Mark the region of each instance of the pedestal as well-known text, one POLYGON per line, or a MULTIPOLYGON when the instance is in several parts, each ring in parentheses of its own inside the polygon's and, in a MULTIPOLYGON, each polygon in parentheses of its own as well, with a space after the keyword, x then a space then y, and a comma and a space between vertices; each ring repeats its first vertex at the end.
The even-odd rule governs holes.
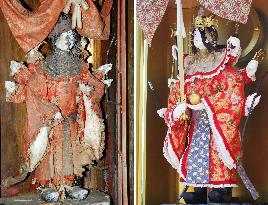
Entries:
POLYGON ((94 190, 92 190, 86 199, 82 201, 78 201, 70 200, 66 199, 64 202, 54 203, 49 203, 43 202, 40 198, 39 194, 37 193, 29 195, 20 196, 8 198, 0 198, 0 205, 79 205, 110 205, 110 197, 107 195, 101 192, 94 190))

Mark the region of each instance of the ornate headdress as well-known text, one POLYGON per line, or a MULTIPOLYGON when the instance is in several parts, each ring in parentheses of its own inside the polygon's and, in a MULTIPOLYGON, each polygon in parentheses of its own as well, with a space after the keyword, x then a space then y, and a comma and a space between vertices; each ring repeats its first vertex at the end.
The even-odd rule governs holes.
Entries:
POLYGON ((218 22, 215 18, 215 15, 210 15, 212 16, 206 17, 204 14, 204 8, 202 7, 200 7, 198 14, 194 21, 194 29, 196 29, 197 28, 205 31, 206 39, 206 41, 211 43, 212 45, 216 46, 217 44, 217 34, 216 27, 218 27, 218 22))
POLYGON ((208 17, 205 16, 204 8, 202 7, 201 6, 198 12, 198 16, 195 19, 194 24, 194 28, 201 28, 202 30, 206 28, 207 27, 218 27, 218 22, 215 18, 215 15, 212 15, 208 17))
POLYGON ((202 30, 206 28, 207 27, 216 27, 218 26, 218 22, 219 21, 215 20, 215 16, 213 15, 212 15, 208 17, 202 16, 198 16, 195 18, 194 27, 195 28, 201 28, 202 30))

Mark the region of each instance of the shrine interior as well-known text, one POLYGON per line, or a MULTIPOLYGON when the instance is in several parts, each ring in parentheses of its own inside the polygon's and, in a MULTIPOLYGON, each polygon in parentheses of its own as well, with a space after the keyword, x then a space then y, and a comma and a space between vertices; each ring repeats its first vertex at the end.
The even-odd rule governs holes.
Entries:
MULTIPOLYGON (((134 147, 133 124, 133 80, 134 76, 133 71, 133 26, 128 26, 133 24, 133 1, 112 1, 108 0, 112 3, 111 11, 105 15, 110 15, 110 21, 108 22, 110 29, 110 35, 107 40, 93 40, 91 56, 93 60, 92 71, 102 65, 109 63, 113 64, 112 69, 107 75, 113 82, 100 103, 105 126, 105 147, 102 158, 94 162, 91 168, 85 168, 83 183, 87 189, 94 189, 103 192, 109 196, 110 200, 109 204, 133 204, 134 198, 134 184, 134 156, 133 151, 134 147)), ((9 68, 11 60, 22 61, 26 60, 25 53, 16 41, 2 12, 0 12, 0 79, 1 113, 0 111, 1 132, 1 180, 11 176, 16 176, 19 172, 20 166, 22 162, 22 152, 24 144, 23 138, 24 128, 27 113, 25 104, 7 103, 5 97, 5 87, 4 82, 12 79, 9 68)), ((5 188, 1 186, 1 198, 25 195, 35 192, 32 183, 32 174, 29 174, 25 181, 9 188, 5 188)), ((30 0, 21 0, 20 3, 26 8, 31 11, 38 7, 42 1, 30 0)), ((47 55, 52 52, 48 45, 44 44, 41 51, 47 55)), ((94 1, 96 7, 100 10, 105 1, 101 0, 99 1, 94 1)))
MULTIPOLYGON (((170 2, 152 41, 152 45, 148 50, 148 64, 147 79, 152 82, 159 97, 160 107, 156 102, 154 94, 148 88, 147 103, 146 140, 146 192, 145 196, 146 200, 146 204, 158 204, 175 203, 175 199, 179 192, 182 192, 183 187, 179 187, 176 183, 178 175, 176 174, 176 170, 171 167, 165 159, 162 152, 163 142, 166 132, 166 126, 158 115, 156 111, 162 107, 167 106, 167 99, 169 91, 167 79, 171 77, 172 61, 171 48, 175 40, 171 37, 172 31, 176 22, 176 3, 170 2)), ((261 196, 257 203, 263 203, 268 201, 268 163, 267 159, 268 151, 268 140, 267 136, 268 130, 267 124, 268 102, 268 78, 266 78, 261 86, 260 93, 262 98, 260 103, 253 113, 249 120, 244 142, 243 159, 244 166, 249 177, 261 196)), ((247 25, 240 24, 238 37, 241 41, 242 50, 246 48, 245 55, 238 63, 237 68, 243 68, 246 64, 253 56, 256 51, 262 48, 268 50, 268 9, 266 0, 253 0, 251 11, 247 25)), ((189 33, 194 18, 197 14, 197 1, 192 0, 182 1, 184 20, 187 35, 184 47, 187 53, 189 50, 189 33)), ((235 24, 217 17, 219 21, 218 31, 219 35, 219 42, 225 44, 226 40, 235 33, 235 24)), ((239 188, 235 188, 233 192, 233 196, 237 196, 243 201, 252 201, 251 196, 244 186, 240 184, 239 188)), ((256 75, 257 79, 262 77, 264 73, 268 70, 268 62, 267 58, 260 64, 256 75)), ((246 94, 255 92, 257 82, 246 87, 246 94)), ((239 128, 242 130, 244 120, 239 128)))
POLYGON ((268 128, 267 124, 268 108, 268 13, 267 0, 245 0, 241 1, 225 0, 40 0, 0 0, 0 89, 1 181, 0 204, 40 204, 68 204, 74 200, 76 204, 93 204, 136 205, 163 205, 190 204, 186 196, 197 196, 198 190, 203 189, 202 201, 210 202, 210 193, 222 194, 219 201, 227 199, 239 204, 268 204, 268 128), (241 8, 241 2, 245 2, 250 10, 247 22, 242 24, 243 19, 238 13, 236 21, 227 20, 227 15, 213 15, 204 2, 215 6, 216 2, 229 2, 230 6, 241 8), (45 26, 30 24, 31 18, 42 19, 45 26), (249 99, 256 91, 260 97, 259 103, 254 104, 257 97, 249 99), (15 103, 19 94, 23 95, 23 103, 15 103), (46 20, 43 10, 39 11, 40 4, 50 16, 46 20), (43 35, 43 30, 47 35, 45 39, 32 34, 43 35), (30 63, 32 51, 35 59, 30 63), (84 40, 81 33, 89 35, 84 40), (248 66, 252 60, 255 66, 248 66), (186 36, 183 40, 184 25, 186 36), (43 4, 51 1, 51 5, 43 4), (5 11, 1 5, 9 9, 5 11), (22 22, 18 27, 17 21, 22 22), (26 26, 32 33, 27 32, 26 26), (201 46, 196 45, 200 40, 201 46), (84 69, 85 63, 89 68, 84 69))

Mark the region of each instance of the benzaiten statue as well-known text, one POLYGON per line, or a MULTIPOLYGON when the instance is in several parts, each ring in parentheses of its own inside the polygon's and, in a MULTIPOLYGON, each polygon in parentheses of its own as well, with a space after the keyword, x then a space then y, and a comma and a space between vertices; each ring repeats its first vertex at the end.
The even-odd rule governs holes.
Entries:
POLYGON ((94 75, 89 71, 88 64, 84 62, 81 46, 80 37, 76 31, 72 30, 72 26, 71 18, 67 15, 62 14, 59 19, 56 25, 48 36, 49 42, 53 52, 44 59, 37 50, 32 50, 28 55, 28 66, 15 61, 11 61, 11 74, 14 78, 16 82, 6 81, 5 85, 7 92, 6 97, 7 101, 17 103, 26 103, 27 112, 24 136, 24 147, 23 154, 24 162, 21 168, 21 172, 19 176, 3 180, 1 185, 10 186, 16 184, 25 179, 29 172, 34 172, 34 178, 33 183, 37 185, 39 190, 41 190, 41 198, 49 202, 54 202, 58 201, 62 198, 67 197, 78 200, 86 199, 89 191, 74 184, 77 177, 81 176, 84 171, 84 166, 91 164, 93 160, 97 160, 101 158, 104 147, 104 137, 105 139, 104 126, 100 106, 100 102, 104 93, 105 81, 105 73, 111 69, 111 64, 107 64, 94 71, 94 75))
POLYGON ((254 94, 246 98, 244 92, 245 84, 255 81, 255 74, 258 64, 257 60, 251 60, 245 68, 240 70, 235 69, 234 67, 241 53, 240 40, 235 37, 230 37, 225 48, 217 44, 218 34, 212 17, 198 16, 195 19, 195 24, 191 39, 193 54, 184 56, 185 84, 186 103, 180 103, 180 84, 178 79, 169 79, 170 93, 168 99, 168 107, 159 110, 158 114, 165 119, 168 129, 164 142, 163 153, 168 162, 176 169, 180 176, 180 181, 186 185, 195 187, 195 192, 183 192, 182 197, 190 203, 206 203, 207 195, 207 186, 213 189, 208 195, 211 202, 230 202, 231 192, 231 188, 237 186, 237 162, 240 161, 242 155, 239 125, 242 116, 248 115, 248 111, 255 97, 254 108, 258 103, 261 97, 254 94))

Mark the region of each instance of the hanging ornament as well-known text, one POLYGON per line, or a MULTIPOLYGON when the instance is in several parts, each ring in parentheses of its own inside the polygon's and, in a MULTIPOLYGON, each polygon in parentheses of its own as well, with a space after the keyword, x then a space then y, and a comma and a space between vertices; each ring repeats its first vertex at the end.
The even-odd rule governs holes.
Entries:
POLYGON ((74 7, 74 8, 72 16, 72 29, 76 28, 76 26, 81 29, 82 27, 82 20, 81 7, 85 10, 86 10, 90 7, 89 6, 86 1, 87 0, 68 0, 66 5, 63 11, 65 14, 69 13, 72 4, 74 7))

